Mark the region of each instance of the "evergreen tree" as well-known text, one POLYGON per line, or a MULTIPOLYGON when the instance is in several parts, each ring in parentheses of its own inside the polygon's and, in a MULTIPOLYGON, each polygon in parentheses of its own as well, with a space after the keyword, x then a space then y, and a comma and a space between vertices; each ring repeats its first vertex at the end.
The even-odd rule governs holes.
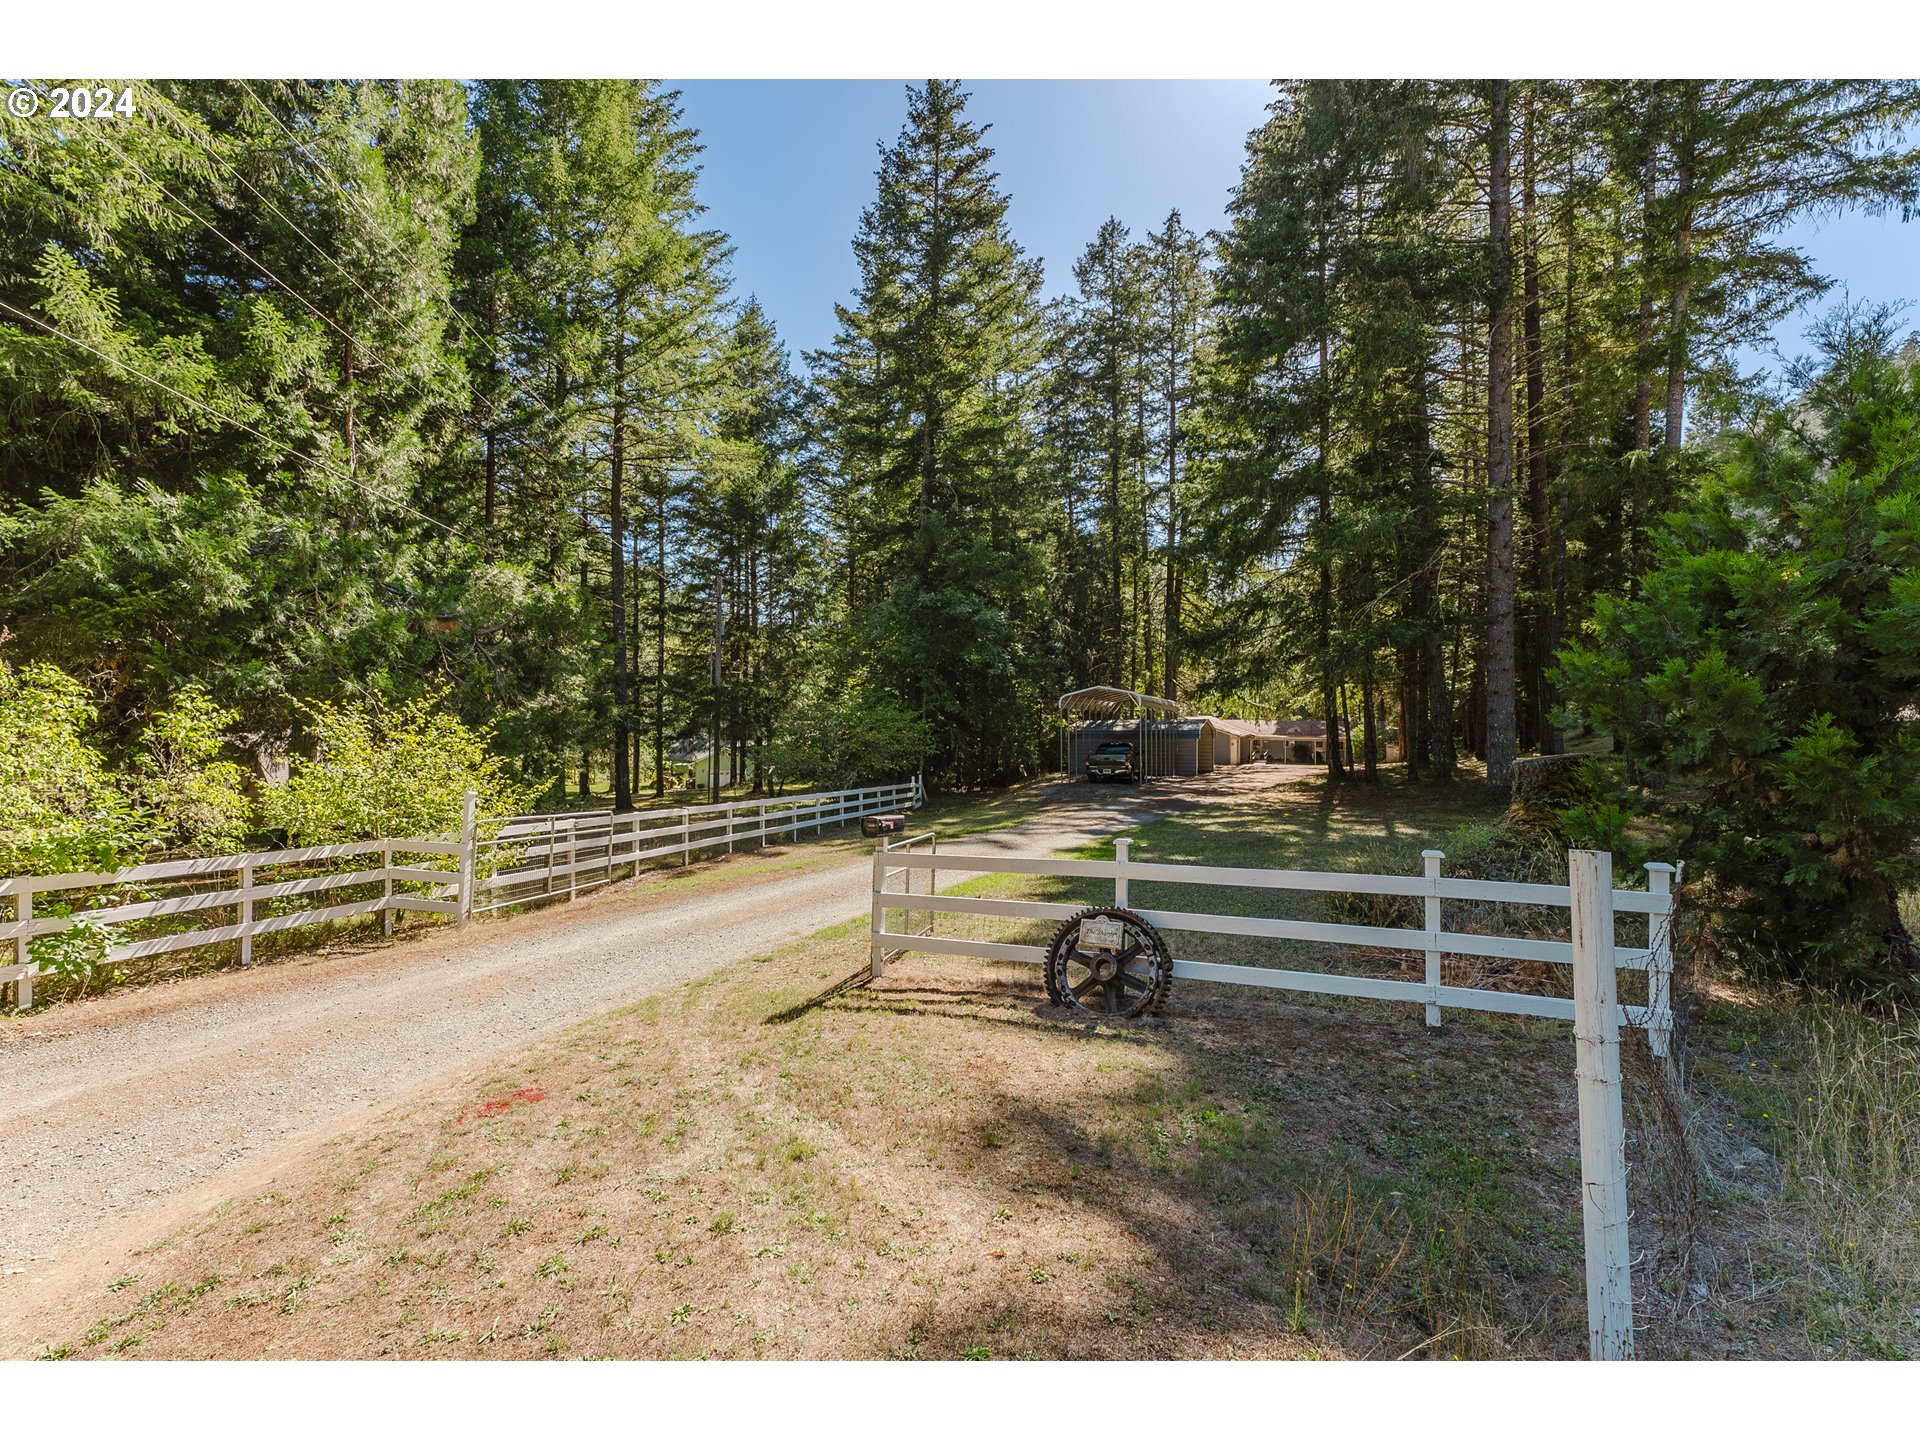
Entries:
POLYGON ((964 116, 967 97, 954 82, 934 80, 908 91, 908 119, 897 142, 883 151, 876 200, 863 214, 854 247, 862 278, 854 305, 840 308, 840 334, 831 350, 814 356, 826 404, 822 441, 841 477, 848 573, 846 670, 907 701, 929 724, 948 777, 965 785, 1019 773, 1032 765, 1046 684, 1035 642, 1043 591, 1036 485, 1028 460, 1028 385, 1037 360, 1039 271, 1012 239, 983 131, 964 116))

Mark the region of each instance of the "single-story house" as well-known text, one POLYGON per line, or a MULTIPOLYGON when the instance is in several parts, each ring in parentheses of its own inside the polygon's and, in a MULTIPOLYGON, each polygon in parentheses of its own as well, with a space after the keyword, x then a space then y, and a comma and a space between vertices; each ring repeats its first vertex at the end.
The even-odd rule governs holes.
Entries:
POLYGON ((1279 762, 1305 764, 1325 764, 1327 759, 1326 746, 1327 729, 1324 721, 1317 719, 1289 719, 1269 722, 1263 729, 1260 741, 1264 759, 1279 762))
MULTIPOLYGON (((1260 741, 1264 758, 1279 762, 1305 764, 1326 764, 1326 725, 1320 719, 1292 719, 1268 722, 1262 729, 1260 741)), ((1384 741, 1375 752, 1381 762, 1399 759, 1398 741, 1384 741)), ((1343 721, 1339 732, 1343 738, 1349 736, 1351 727, 1343 721)), ((1361 763, 1357 738, 1354 744, 1355 763, 1361 763)))
POLYGON ((1264 759, 1261 723, 1207 716, 1213 730, 1215 763, 1220 766, 1237 765, 1264 759))

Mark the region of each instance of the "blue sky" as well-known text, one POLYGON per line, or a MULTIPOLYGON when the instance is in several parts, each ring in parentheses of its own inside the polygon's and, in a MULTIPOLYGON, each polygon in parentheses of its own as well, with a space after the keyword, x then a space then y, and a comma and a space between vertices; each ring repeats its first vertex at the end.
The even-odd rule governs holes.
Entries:
MULTIPOLYGON (((1049 296, 1071 287, 1071 263, 1110 213, 1142 235, 1176 206, 1194 230, 1221 227, 1248 134, 1263 117, 1269 91, 1265 81, 1064 81, 969 81, 971 117, 992 127, 988 133, 1015 235, 1028 254, 1044 260, 1049 296)), ((825 347, 835 330, 833 306, 848 299, 858 278, 850 247, 861 210, 873 199, 879 142, 893 142, 905 117, 904 81, 700 81, 668 82, 683 92, 686 121, 700 131, 705 150, 700 191, 711 224, 733 237, 735 290, 759 295, 798 364, 802 350, 825 347)), ((1858 300, 1920 299, 1920 224, 1850 213, 1794 226, 1786 237, 1858 300)), ((1775 340, 1792 356, 1811 315, 1803 311, 1779 325, 1775 340)), ((1748 352, 1745 367, 1777 368, 1765 354, 1748 352)))

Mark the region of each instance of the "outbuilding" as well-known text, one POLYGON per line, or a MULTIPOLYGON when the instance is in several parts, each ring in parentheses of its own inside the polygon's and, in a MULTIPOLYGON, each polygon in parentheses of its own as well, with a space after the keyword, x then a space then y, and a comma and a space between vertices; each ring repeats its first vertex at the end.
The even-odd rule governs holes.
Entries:
POLYGON ((1135 745, 1143 780, 1166 776, 1191 776, 1210 773, 1219 762, 1216 723, 1211 717, 1187 717, 1177 702, 1117 687, 1096 686, 1070 692, 1059 698, 1061 770, 1068 776, 1079 778, 1088 755, 1100 744, 1118 740, 1135 745))

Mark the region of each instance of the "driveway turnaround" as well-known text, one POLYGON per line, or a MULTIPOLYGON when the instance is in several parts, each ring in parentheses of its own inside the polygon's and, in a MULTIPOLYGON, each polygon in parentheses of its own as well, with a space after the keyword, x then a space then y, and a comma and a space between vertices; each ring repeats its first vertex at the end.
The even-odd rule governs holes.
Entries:
MULTIPOLYGON (((11 1353, 15 1320, 49 1294, 39 1288, 92 1257, 106 1265, 171 1222, 194 1213, 291 1148, 350 1128, 407 1091, 653 993, 868 912, 871 862, 862 857, 729 883, 725 861, 687 890, 630 898, 617 885, 583 901, 382 946, 215 974, 64 1006, 0 1027, 0 1078, 5 1098, 0 1173, 0 1353, 11 1353)), ((1032 855, 1056 853, 1194 805, 1236 798, 1307 773, 1296 767, 1255 765, 1137 793, 1070 787, 1028 822, 950 842, 955 851, 1032 855)))

